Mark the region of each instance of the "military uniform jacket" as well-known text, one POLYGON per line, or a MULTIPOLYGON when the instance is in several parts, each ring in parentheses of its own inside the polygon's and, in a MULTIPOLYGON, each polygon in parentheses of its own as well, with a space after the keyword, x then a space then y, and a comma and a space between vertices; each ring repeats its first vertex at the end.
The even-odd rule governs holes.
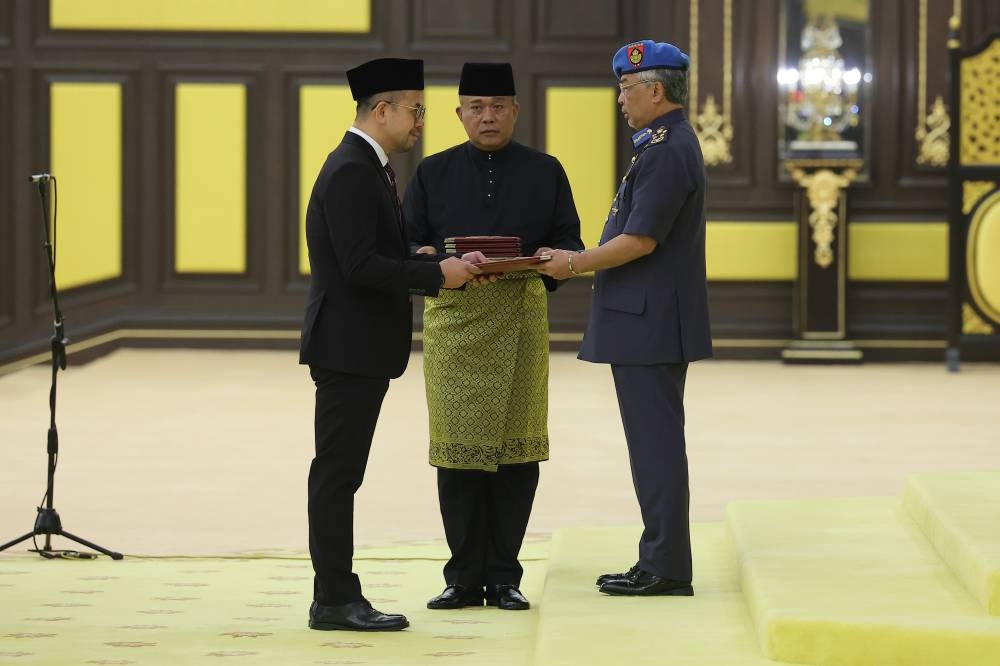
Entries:
MULTIPOLYGON (((498 151, 482 151, 467 142, 430 156, 421 162, 407 188, 404 206, 408 235, 415 248, 429 244, 443 253, 445 237, 468 235, 508 235, 522 238, 522 254, 531 255, 541 247, 581 250, 580 221, 565 171, 557 158, 512 141, 498 151)), ((552 291, 556 286, 556 281, 545 277, 546 288, 552 291)))
POLYGON ((400 376, 406 367, 411 347, 412 325, 411 293, 436 295, 443 280, 438 262, 444 257, 434 255, 411 258, 397 199, 374 149, 361 137, 348 131, 339 146, 328 157, 315 182, 306 212, 306 232, 311 274, 309 298, 301 334, 300 363, 334 371, 365 376, 392 378, 400 376))
POLYGON ((601 245, 623 233, 653 237, 658 243, 653 253, 614 268, 596 272, 592 304, 579 358, 586 361, 627 365, 643 365, 688 362, 712 356, 705 260, 705 217, 706 175, 699 141, 680 108, 655 119, 645 131, 636 134, 637 154, 618 190, 601 237, 601 245))

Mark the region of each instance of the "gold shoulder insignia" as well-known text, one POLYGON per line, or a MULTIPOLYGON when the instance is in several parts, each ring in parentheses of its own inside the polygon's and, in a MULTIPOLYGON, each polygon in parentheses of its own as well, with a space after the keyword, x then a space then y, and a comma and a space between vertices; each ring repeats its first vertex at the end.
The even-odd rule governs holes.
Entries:
POLYGON ((667 138, 668 130, 666 126, 661 126, 657 128, 653 134, 653 136, 650 140, 650 144, 655 144, 663 142, 667 138))

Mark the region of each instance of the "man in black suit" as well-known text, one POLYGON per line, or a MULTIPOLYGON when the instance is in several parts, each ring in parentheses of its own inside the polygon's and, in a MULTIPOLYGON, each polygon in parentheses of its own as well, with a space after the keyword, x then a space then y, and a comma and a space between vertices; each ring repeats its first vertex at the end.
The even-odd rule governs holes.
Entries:
POLYGON ((410 255, 393 171, 388 163, 388 154, 408 151, 415 145, 423 125, 423 60, 377 59, 346 72, 357 107, 356 119, 339 146, 329 155, 316 180, 306 212, 306 231, 312 283, 301 336, 300 363, 309 365, 316 388, 315 435, 316 452, 308 475, 310 550, 315 573, 314 596, 309 618, 310 628, 378 631, 399 630, 409 626, 405 616, 380 613, 363 597, 358 577, 352 572, 354 495, 362 482, 378 416, 390 380, 403 374, 411 349, 412 321, 411 294, 435 296, 441 288, 460 288, 480 270, 456 257, 410 255))
POLYGON ((611 364, 644 529, 639 544, 639 561, 626 573, 601 575, 597 581, 601 592, 614 595, 693 595, 689 520, 689 491, 684 424, 683 396, 688 363, 711 356, 705 256, 705 213, 706 175, 699 141, 683 110, 688 95, 688 57, 673 45, 646 40, 621 47, 611 63, 620 87, 619 103, 627 123, 638 132, 633 136, 635 155, 613 201, 598 247, 576 255, 558 251, 539 271, 561 279, 595 270, 593 300, 579 357, 586 361, 611 364))

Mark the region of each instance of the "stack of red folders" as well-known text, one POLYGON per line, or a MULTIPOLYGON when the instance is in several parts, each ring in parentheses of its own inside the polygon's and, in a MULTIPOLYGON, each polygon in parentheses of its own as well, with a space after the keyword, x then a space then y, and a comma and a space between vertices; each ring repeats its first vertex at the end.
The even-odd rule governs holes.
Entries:
POLYGON ((501 258, 513 258, 521 256, 521 238, 514 236, 461 236, 445 238, 445 252, 454 253, 461 255, 469 252, 480 251, 486 257, 490 259, 501 258))

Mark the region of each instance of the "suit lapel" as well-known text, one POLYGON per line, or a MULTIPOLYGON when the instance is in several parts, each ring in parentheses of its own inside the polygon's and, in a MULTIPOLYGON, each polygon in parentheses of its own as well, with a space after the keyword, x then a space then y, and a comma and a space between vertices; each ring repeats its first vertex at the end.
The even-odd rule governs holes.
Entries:
POLYGON ((344 142, 357 148, 370 162, 376 169, 385 192, 388 197, 395 216, 396 225, 400 235, 401 243, 408 256, 409 248, 402 217, 402 212, 399 204, 398 193, 393 191, 384 168, 372 146, 362 137, 352 132, 345 132, 344 142))

